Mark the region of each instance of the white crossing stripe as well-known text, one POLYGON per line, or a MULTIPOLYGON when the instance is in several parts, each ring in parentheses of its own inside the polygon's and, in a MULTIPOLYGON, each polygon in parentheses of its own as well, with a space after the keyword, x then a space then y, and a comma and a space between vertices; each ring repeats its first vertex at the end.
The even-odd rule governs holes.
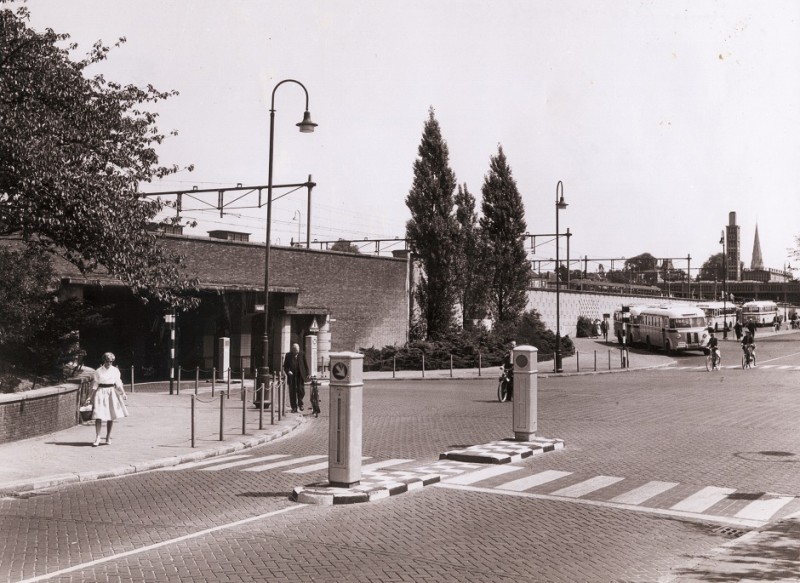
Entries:
POLYGON ((753 501, 734 515, 738 518, 743 518, 766 521, 774 515, 780 509, 794 499, 794 497, 784 496, 767 499, 761 499, 753 501))
POLYGON ((670 508, 674 510, 701 513, 717 503, 723 500, 729 495, 735 492, 735 489, 714 487, 710 486, 704 488, 680 502, 670 508))
POLYGON ((569 475, 573 472, 551 470, 547 470, 539 473, 505 483, 496 487, 499 489, 521 492, 534 487, 557 480, 569 475))
MULTIPOLYGON (((300 464, 308 461, 317 460, 328 457, 327 455, 308 455, 310 456, 305 456, 256 466, 243 469, 242 471, 253 472, 259 472, 286 466, 300 464)), ((278 456, 282 458, 287 456, 278 456)))
POLYGON ((637 488, 611 499, 611 502, 634 505, 639 505, 652 498, 675 487, 679 484, 674 482, 651 481, 637 488))
POLYGON ((390 459, 362 466, 362 472, 368 472, 377 470, 383 468, 398 465, 409 462, 414 461, 413 459, 390 459))
MULTIPOLYGON (((318 463, 300 467, 287 470, 284 470, 284 473, 295 474, 302 474, 311 473, 317 471, 321 471, 327 469, 330 461, 325 461, 318 463)), ((369 457, 362 457, 362 461, 365 460, 370 459, 369 457)))
POLYGON ((288 454, 274 454, 255 458, 250 458, 223 464, 209 468, 203 468, 199 471, 217 471, 230 468, 259 462, 261 461, 288 457, 288 454))
POLYGON ((241 454, 237 455, 230 455, 223 458, 219 457, 201 460, 196 462, 192 462, 164 468, 164 471, 174 471, 199 467, 226 462, 232 460, 243 458, 251 458, 250 454, 241 454))
POLYGON ((490 467, 485 469, 470 473, 463 474, 446 480, 449 483, 465 485, 472 484, 479 481, 511 472, 522 470, 522 467, 507 465, 493 465, 490 467))
POLYGON ((597 476, 592 478, 571 486, 552 492, 551 495, 578 498, 623 480, 624 478, 608 476, 597 476))

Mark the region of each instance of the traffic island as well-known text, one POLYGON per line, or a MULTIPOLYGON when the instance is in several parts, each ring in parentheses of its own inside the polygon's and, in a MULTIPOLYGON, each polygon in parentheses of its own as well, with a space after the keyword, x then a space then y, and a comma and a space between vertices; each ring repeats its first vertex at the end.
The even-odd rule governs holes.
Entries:
POLYGON ((515 462, 532 456, 554 451, 565 448, 563 439, 535 438, 525 441, 518 441, 511 439, 491 442, 486 444, 469 446, 463 449, 447 451, 439 455, 439 460, 449 460, 469 463, 486 464, 501 464, 515 462))
POLYGON ((425 486, 437 483, 441 480, 441 476, 437 474, 423 474, 410 471, 395 470, 397 471, 378 471, 364 474, 358 485, 346 488, 334 486, 329 482, 323 482, 295 488, 290 496, 290 500, 300 503, 322 505, 331 505, 352 504, 378 501, 395 495, 420 489, 425 486))

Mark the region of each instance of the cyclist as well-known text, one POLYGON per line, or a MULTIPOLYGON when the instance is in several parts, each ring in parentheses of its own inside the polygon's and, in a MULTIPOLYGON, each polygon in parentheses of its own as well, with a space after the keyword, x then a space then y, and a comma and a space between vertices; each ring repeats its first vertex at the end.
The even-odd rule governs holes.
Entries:
MULTIPOLYGON (((754 354, 755 350, 755 346, 754 339, 749 330, 750 329, 745 329, 742 339, 741 343, 743 352, 747 361, 750 361, 754 354)), ((755 366, 755 362, 753 361, 751 366, 755 366)))
POLYGON ((516 346, 516 342, 512 340, 509 344, 509 349, 504 357, 503 362, 503 369, 507 376, 509 380, 509 396, 513 394, 513 351, 516 346))
POLYGON ((714 332, 714 328, 710 327, 708 329, 709 334, 709 338, 706 346, 710 352, 712 359, 712 369, 718 369, 721 356, 718 345, 718 340, 714 332))

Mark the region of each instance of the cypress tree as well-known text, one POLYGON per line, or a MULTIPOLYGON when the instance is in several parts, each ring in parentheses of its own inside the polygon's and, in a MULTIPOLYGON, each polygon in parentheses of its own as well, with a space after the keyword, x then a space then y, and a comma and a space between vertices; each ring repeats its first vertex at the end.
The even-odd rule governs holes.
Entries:
POLYGON ((499 144, 497 154, 490 158, 490 168, 484 179, 482 190, 482 215, 480 223, 484 237, 485 253, 485 271, 488 277, 489 304, 496 323, 516 322, 527 304, 527 290, 531 274, 531 269, 524 246, 523 236, 527 230, 522 199, 502 148, 499 144))
POLYGON ((471 327, 473 319, 484 319, 486 312, 486 281, 484 277, 483 260, 483 243, 476 210, 476 200, 465 185, 459 185, 455 198, 457 230, 455 242, 456 250, 456 286, 462 313, 462 328, 466 329, 471 327))
POLYGON ((417 296, 428 339, 434 339, 442 335, 451 327, 456 294, 454 284, 455 270, 454 253, 455 219, 453 215, 454 200, 453 196, 456 186, 455 173, 449 168, 449 152, 432 108, 430 108, 415 162, 413 184, 406 198, 406 204, 411 212, 411 217, 406 226, 406 235, 411 250, 420 260, 423 270, 417 290, 417 296))

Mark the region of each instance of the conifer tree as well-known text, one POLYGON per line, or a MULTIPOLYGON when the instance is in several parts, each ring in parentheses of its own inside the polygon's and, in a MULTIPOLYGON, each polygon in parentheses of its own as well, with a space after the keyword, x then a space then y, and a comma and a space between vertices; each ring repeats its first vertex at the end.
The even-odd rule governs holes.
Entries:
POLYGON ((517 320, 526 306, 526 297, 531 271, 524 245, 523 236, 527 230, 522 199, 502 148, 499 144, 497 154, 490 158, 490 168, 484 179, 482 190, 482 216, 480 222, 484 238, 485 252, 484 266, 488 279, 489 302, 493 317, 497 323, 509 323, 517 320))
POLYGON ((455 243, 456 249, 456 286, 462 313, 462 328, 466 329, 471 327, 473 320, 484 318, 486 309, 486 282, 482 265, 484 252, 480 228, 476 211, 476 201, 474 197, 469 191, 465 182, 463 186, 459 185, 457 193, 455 197, 457 229, 455 243))
POLYGON ((454 253, 455 219, 453 215, 454 200, 453 196, 456 186, 455 173, 449 168, 449 152, 434 114, 434 109, 430 108, 415 162, 413 184, 405 201, 412 215, 406 226, 406 235, 411 250, 420 260, 423 270, 417 290, 417 296, 428 339, 438 338, 449 329, 452 324, 456 292, 454 284, 455 270, 454 253))

